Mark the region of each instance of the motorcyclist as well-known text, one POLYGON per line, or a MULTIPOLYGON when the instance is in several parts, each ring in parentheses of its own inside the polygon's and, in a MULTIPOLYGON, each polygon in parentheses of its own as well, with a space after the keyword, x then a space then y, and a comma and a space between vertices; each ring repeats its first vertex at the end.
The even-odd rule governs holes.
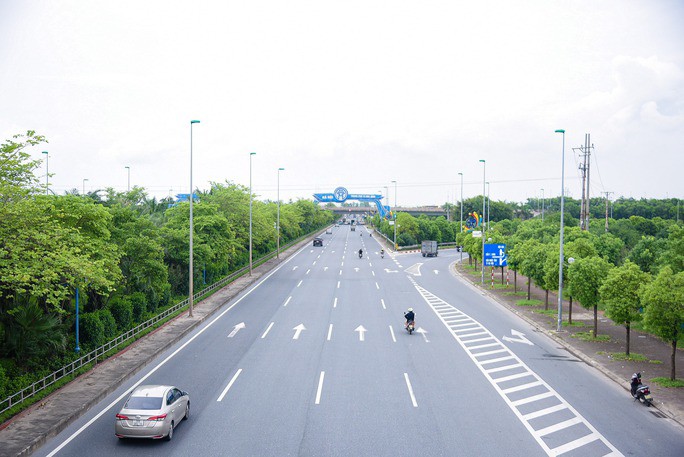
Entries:
POLYGON ((407 312, 403 314, 406 319, 406 322, 405 327, 407 327, 409 323, 414 321, 415 319, 415 313, 413 312, 413 308, 408 308, 407 312))
POLYGON ((630 382, 631 386, 631 393, 633 397, 636 395, 636 392, 640 384, 641 385, 642 384, 641 379, 641 373, 639 372, 634 374, 633 375, 630 382))
POLYGON ((361 249, 359 249, 358 253, 360 258, 363 256, 363 250, 361 249))
POLYGON ((381 254, 381 258, 384 258, 384 253, 385 253, 384 249, 381 249, 380 254, 381 254))

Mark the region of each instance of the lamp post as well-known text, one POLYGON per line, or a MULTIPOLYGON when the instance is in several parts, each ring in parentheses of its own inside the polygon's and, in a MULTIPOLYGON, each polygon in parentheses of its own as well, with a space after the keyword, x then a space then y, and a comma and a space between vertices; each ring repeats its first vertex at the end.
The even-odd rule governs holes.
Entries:
POLYGON ((49 193, 49 180, 48 182, 49 176, 49 155, 48 151, 41 151, 43 152, 41 153, 46 155, 46 195, 50 194, 49 193))
MULTIPOLYGON (((486 225, 482 224, 482 250, 481 273, 481 282, 484 286, 484 261, 485 239, 485 226, 486 225)), ((486 175, 486 162, 484 159, 480 159, 479 162, 483 163, 483 205, 482 216, 484 219, 485 211, 485 207, 486 199, 485 195, 486 175)))
POLYGON ((487 194, 487 218, 486 216, 487 224, 487 228, 489 227, 490 223, 490 183, 488 182, 486 182, 487 194))
POLYGON ((460 232, 463 232, 463 173, 459 171, 458 175, 460 175, 461 179, 460 200, 460 232))
POLYGON ((397 248, 397 181, 395 180, 390 182, 394 183, 395 191, 394 212, 393 211, 394 219, 394 249, 396 252, 397 248))
POLYGON ((191 120, 190 123, 190 192, 189 199, 190 203, 189 210, 189 312, 188 317, 193 318, 194 286, 194 269, 193 260, 194 255, 193 246, 193 234, 194 230, 193 219, 193 204, 194 200, 193 179, 193 125, 201 122, 198 120, 191 120))
POLYGON ((279 181, 280 171, 284 171, 285 169, 281 167, 279 169, 278 167, 277 178, 277 223, 276 221, 277 229, 277 253, 276 258, 279 258, 279 250, 280 230, 280 225, 279 221, 280 209, 279 186, 279 181))
POLYGON ((130 192, 130 166, 125 166, 125 169, 127 169, 127 175, 128 179, 127 183, 127 191, 130 192))
POLYGON ((90 180, 88 178, 84 178, 82 181, 82 195, 85 195, 85 182, 90 180))
POLYGON ((249 200, 249 275, 252 276, 252 260, 253 256, 252 251, 252 156, 256 155, 256 152, 250 152, 249 171, 249 187, 250 191, 249 200))
POLYGON ((75 293, 75 328, 76 330, 75 351, 77 354, 80 352, 79 333, 79 288, 77 285, 75 293))
POLYGON ((542 219, 542 224, 544 220, 544 211, 545 201, 544 194, 544 190, 545 189, 541 188, 542 198, 542 213, 541 211, 542 219))
POLYGON ((561 186, 561 196, 560 219, 560 244, 559 267, 559 282, 558 303, 557 332, 561 332, 562 322, 562 302, 563 280, 563 267, 564 255, 563 251, 564 245, 564 155, 565 133, 565 129, 559 129, 554 131, 557 133, 562 133, 562 163, 561 186))

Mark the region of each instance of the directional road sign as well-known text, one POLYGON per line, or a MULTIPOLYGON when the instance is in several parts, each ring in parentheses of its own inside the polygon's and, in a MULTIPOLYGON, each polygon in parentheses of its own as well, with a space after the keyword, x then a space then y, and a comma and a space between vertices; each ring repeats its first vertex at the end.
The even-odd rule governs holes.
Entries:
POLYGON ((484 256, 485 260, 485 266, 494 266, 498 267, 507 266, 506 244, 485 244, 484 256))

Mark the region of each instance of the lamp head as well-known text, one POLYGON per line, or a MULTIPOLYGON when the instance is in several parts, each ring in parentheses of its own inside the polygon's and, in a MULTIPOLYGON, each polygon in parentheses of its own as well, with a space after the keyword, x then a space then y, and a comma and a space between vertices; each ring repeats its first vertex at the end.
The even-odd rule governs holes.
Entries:
POLYGON ((480 159, 479 162, 485 163, 486 161, 484 159, 480 159))
POLYGON ((48 151, 42 151, 43 154, 48 154, 48 151))
POLYGON ((250 156, 255 155, 256 155, 256 152, 250 152, 250 156))
POLYGON ((279 170, 277 171, 283 171, 286 169, 282 167, 281 167, 277 169, 279 170))
POLYGON ((191 122, 190 120, 191 124, 201 123, 200 122, 199 120, 191 120, 191 122))
POLYGON ((565 131, 564 129, 559 129, 555 130, 555 133, 563 133, 564 135, 565 131))

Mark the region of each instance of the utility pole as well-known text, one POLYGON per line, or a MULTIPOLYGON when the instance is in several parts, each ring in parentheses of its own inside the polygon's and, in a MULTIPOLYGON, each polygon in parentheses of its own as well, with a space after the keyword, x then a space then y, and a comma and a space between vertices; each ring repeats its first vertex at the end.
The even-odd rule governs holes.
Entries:
POLYGON ((605 200, 605 231, 608 232, 609 230, 608 220, 609 212, 608 208, 610 207, 608 205, 610 194, 614 193, 611 191, 607 191, 605 192, 604 192, 606 197, 605 200))
POLYGON ((589 226, 589 220, 590 178, 590 160, 591 150, 594 146, 590 142, 590 134, 586 133, 585 136, 585 145, 578 148, 573 148, 573 152, 579 150, 582 157, 582 162, 579 166, 579 169, 582 173, 582 195, 580 217, 580 228, 583 230, 588 230, 589 226))

